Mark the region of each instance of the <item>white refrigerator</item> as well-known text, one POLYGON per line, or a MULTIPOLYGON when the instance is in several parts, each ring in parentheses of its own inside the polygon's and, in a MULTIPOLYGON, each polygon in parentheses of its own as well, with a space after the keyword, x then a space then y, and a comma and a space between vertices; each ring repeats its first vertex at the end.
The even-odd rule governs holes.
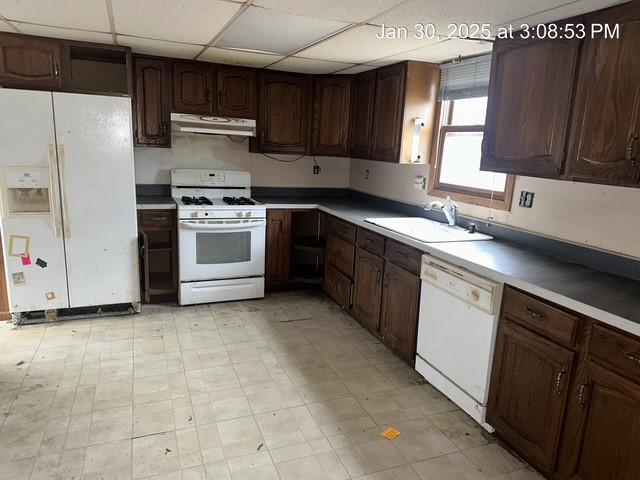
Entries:
POLYGON ((137 311, 140 301, 137 247, 137 228, 130 98, 121 97, 0 89, 0 186, 2 243, 10 309, 16 321, 29 312, 121 304, 129 304, 137 311))

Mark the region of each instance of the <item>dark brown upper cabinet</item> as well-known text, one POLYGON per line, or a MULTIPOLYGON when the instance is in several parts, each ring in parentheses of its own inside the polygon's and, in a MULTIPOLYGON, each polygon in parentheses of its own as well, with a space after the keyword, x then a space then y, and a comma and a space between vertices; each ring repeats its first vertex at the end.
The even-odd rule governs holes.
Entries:
POLYGON ((378 69, 376 73, 376 82, 374 98, 370 154, 370 158, 374 160, 402 163, 428 163, 431 150, 437 100, 437 93, 440 71, 438 66, 430 63, 408 61, 378 69), (419 147, 412 159, 412 149, 415 118, 421 118, 424 126, 420 131, 419 147))
POLYGON ((7 88, 24 88, 61 89, 63 85, 62 64, 62 44, 50 39, 8 34, 0 34, 0 85, 7 88))
POLYGON ((256 72, 254 69, 219 66, 217 69, 217 114, 225 117, 244 118, 255 119, 257 114, 257 95, 256 72))
POLYGON ((371 142, 371 159, 392 162, 397 161, 400 154, 402 123, 406 69, 406 62, 379 69, 377 73, 374 101, 374 107, 371 142))
POLYGON ((310 79, 307 75, 261 72, 259 76, 259 108, 258 131, 258 150, 264 153, 307 154, 309 150, 309 103, 310 79))
POLYGON ((214 108, 214 102, 212 101, 215 71, 211 65, 201 63, 183 62, 173 62, 173 111, 179 113, 189 113, 207 115, 211 115, 215 113, 214 108))
POLYGON ((137 57, 134 60, 135 106, 135 143, 139 146, 171 147, 170 125, 171 102, 170 97, 170 75, 168 62, 164 59, 137 57))
POLYGON ((351 78, 347 75, 334 75, 315 77, 314 87, 313 125, 312 134, 311 152, 315 155, 342 156, 348 156, 348 142, 349 120, 351 103, 351 78))
POLYGON ((370 159, 371 134, 376 80, 376 73, 372 70, 355 76, 353 82, 351 119, 350 124, 350 157, 370 159))
POLYGON ((525 40, 517 38, 508 40, 497 40, 494 46, 489 91, 489 96, 482 149, 481 169, 491 171, 532 176, 557 177, 562 173, 576 66, 580 44, 578 40, 525 40))
POLYGON ((607 38, 602 34, 586 39, 582 53, 568 161, 568 175, 569 179, 603 183, 612 183, 620 185, 638 185, 640 177, 640 57, 637 50, 640 43, 640 3, 632 2, 587 16, 587 31, 591 31, 590 25, 596 24, 619 25, 620 37, 615 39, 607 38))

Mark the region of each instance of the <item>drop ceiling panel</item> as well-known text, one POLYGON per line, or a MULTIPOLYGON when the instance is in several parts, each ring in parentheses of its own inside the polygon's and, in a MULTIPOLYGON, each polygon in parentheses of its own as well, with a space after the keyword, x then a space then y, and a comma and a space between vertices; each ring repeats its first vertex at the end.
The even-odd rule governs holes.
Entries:
POLYGON ((206 44, 222 29, 241 7, 238 3, 216 0, 112 0, 116 33, 163 40, 199 44, 206 44))
POLYGON ((452 23, 462 24, 479 23, 489 23, 494 28, 501 24, 566 4, 568 0, 518 0, 514 1, 494 0, 443 0, 437 1, 409 0, 409 1, 374 19, 371 23, 393 26, 404 26, 412 30, 417 23, 427 24, 431 23, 435 25, 438 34, 445 35, 449 33, 448 25, 452 23))
POLYGON ((109 20, 105 0, 3 0, 0 4, 0 14, 11 20, 55 26, 98 31, 109 31, 109 20))
POLYGON ((440 63, 449 61, 460 56, 465 57, 478 55, 491 52, 493 46, 491 42, 476 41, 456 39, 449 39, 425 47, 386 58, 380 61, 374 61, 373 63, 379 66, 399 62, 405 60, 413 60, 436 63, 440 63))
POLYGON ((315 74, 326 74, 335 72, 347 68, 353 67, 353 64, 338 62, 334 62, 296 57, 288 57, 280 61, 269 67, 268 69, 315 74))
POLYGON ((96 32, 81 30, 69 29, 46 26, 13 22, 21 33, 39 36, 44 36, 69 40, 110 44, 113 44, 113 39, 111 33, 101 32, 96 32))
POLYGON ((346 23, 292 15, 254 7, 250 7, 222 36, 215 45, 222 47, 237 48, 279 54, 288 54, 304 46, 308 45, 348 26, 346 23))
POLYGON ((118 44, 131 47, 134 52, 146 54, 190 59, 194 58, 204 46, 197 45, 146 39, 122 35, 117 35, 118 44))
POLYGON ((380 32, 380 27, 364 25, 349 30, 300 52, 299 54, 307 58, 356 63, 369 63, 374 60, 386 57, 417 48, 436 42, 438 40, 420 40, 411 35, 404 39, 377 39, 376 35, 380 32))
POLYGON ((289 14, 354 23, 363 22, 398 4, 404 0, 339 0, 341 1, 330 0, 256 0, 253 5, 259 6, 289 14))
POLYGON ((579 15, 622 3, 628 0, 583 0, 566 4, 553 9, 518 19, 517 24, 526 23, 532 25, 543 23, 547 23, 579 15))
POLYGON ((237 51, 213 47, 207 48, 208 49, 197 59, 208 61, 234 65, 255 67, 258 68, 264 67, 283 58, 281 55, 271 55, 253 52, 237 51))

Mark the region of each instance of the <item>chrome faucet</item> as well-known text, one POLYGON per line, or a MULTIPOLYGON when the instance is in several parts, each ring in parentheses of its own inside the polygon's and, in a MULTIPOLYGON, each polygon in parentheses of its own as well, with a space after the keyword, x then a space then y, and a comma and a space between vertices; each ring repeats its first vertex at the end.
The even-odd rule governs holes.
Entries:
POLYGON ((424 208, 425 211, 437 210, 443 212, 448 222, 449 226, 455 226, 457 218, 457 210, 458 206, 455 202, 454 203, 448 195, 445 202, 437 201, 433 201, 428 203, 424 208))

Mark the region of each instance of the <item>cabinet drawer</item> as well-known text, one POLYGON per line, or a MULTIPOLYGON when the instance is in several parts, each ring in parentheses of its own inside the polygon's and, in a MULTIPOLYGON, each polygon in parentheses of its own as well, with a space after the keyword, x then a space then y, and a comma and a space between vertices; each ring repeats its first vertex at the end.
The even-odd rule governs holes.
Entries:
POLYGON ((358 227, 357 232, 357 244, 358 246, 375 254, 381 256, 384 254, 384 250, 385 238, 380 235, 365 229, 361 227, 358 227))
POLYGON ((326 250, 327 262, 334 267, 350 278, 354 277, 353 276, 355 253, 355 246, 331 234, 328 238, 326 250))
POLYGON ((515 322, 562 344, 570 347, 574 345, 579 318, 560 309, 507 287, 504 292, 502 309, 503 315, 515 322))
POLYGON ((138 221, 139 227, 165 229, 173 229, 176 218, 176 211, 171 209, 165 210, 148 210, 138 211, 138 221))
POLYGON ((636 382, 640 383, 640 339, 629 334, 621 333, 599 325, 594 325, 589 345, 589 351, 594 360, 605 365, 615 372, 621 375, 629 378, 636 382))
POLYGON ((328 232, 339 237, 351 243, 355 243, 356 239, 356 226, 345 221, 339 219, 335 217, 330 217, 328 224, 328 232))
POLYGON ((409 271, 418 275, 420 275, 422 252, 398 242, 388 239, 386 245, 386 256, 389 261, 404 268, 409 271))
POLYGON ((325 278, 325 292, 342 307, 348 309, 350 305, 351 289, 351 280, 334 268, 329 265, 326 267, 325 278))

